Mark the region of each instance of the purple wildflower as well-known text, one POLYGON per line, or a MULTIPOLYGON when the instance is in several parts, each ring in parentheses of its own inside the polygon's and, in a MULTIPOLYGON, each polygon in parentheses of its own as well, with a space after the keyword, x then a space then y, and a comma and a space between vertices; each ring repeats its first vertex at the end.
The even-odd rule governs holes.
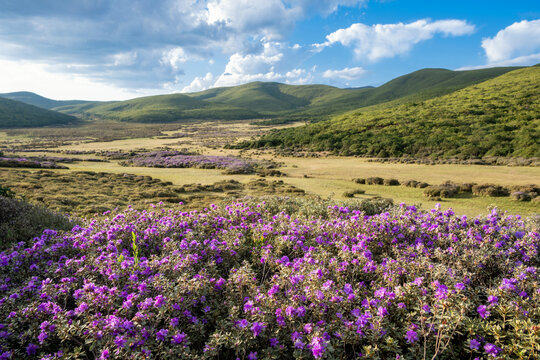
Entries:
POLYGON ((405 337, 408 343, 413 343, 417 341, 418 341, 418 336, 417 332, 411 329, 412 330, 407 331, 405 337))
POLYGON ((471 339, 469 345, 470 349, 476 350, 480 348, 481 343, 475 339, 471 339))
POLYGON ((477 311, 480 316, 480 317, 484 319, 490 315, 490 313, 491 312, 487 311, 487 307, 484 305, 480 305, 479 307, 478 305, 477 311))
POLYGON ((321 358, 325 351, 325 344, 323 338, 319 337, 314 337, 310 343, 312 347, 311 346, 312 353, 313 355, 316 359, 321 358))
POLYGON ((501 349, 495 345, 490 343, 486 343, 484 346, 484 350, 490 355, 494 357, 498 357, 497 356, 501 351, 501 349))
POLYGON ((26 351, 26 352, 28 355, 32 355, 36 354, 37 350, 40 347, 32 343, 31 343, 27 346, 26 351))
POLYGON ((168 334, 168 330, 166 329, 160 329, 156 334, 156 339, 160 341, 164 341, 166 338, 168 334))
POLYGON ((262 323, 258 322, 254 322, 251 328, 252 331, 254 336, 256 337, 264 330, 266 326, 262 323))

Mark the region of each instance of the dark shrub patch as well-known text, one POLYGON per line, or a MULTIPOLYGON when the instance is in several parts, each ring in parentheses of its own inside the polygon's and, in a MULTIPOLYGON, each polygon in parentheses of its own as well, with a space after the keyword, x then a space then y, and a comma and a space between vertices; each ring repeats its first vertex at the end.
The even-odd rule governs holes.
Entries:
POLYGON ((383 185, 390 186, 396 186, 400 185, 399 181, 396 179, 384 179, 383 181, 383 185))
POLYGON ((365 183, 369 185, 382 185, 384 181, 384 179, 379 177, 367 177, 369 178, 365 179, 365 183))
POLYGON ((503 186, 491 184, 483 184, 479 185, 474 185, 472 188, 472 193, 475 195, 480 196, 501 197, 508 196, 509 194, 509 190, 503 186))

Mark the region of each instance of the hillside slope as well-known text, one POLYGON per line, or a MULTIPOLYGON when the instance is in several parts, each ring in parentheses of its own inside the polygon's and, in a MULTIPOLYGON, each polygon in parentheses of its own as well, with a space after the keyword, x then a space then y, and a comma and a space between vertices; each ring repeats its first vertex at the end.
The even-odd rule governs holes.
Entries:
POLYGON ((21 102, 46 109, 51 109, 64 106, 70 106, 82 104, 93 103, 89 101, 77 100, 53 100, 39 95, 31 92, 22 91, 24 92, 18 92, 6 93, 0 94, 0 98, 4 98, 21 102))
POLYGON ((123 101, 101 102, 75 101, 58 101, 49 99, 27 92, 4 94, 20 101, 74 115, 90 118, 100 118, 132 122, 145 122, 162 123, 192 119, 228 120, 241 119, 274 118, 287 121, 304 120, 315 122, 329 119, 333 116, 356 109, 392 101, 397 102, 419 101, 442 95, 503 74, 516 68, 494 68, 468 71, 454 71, 442 69, 424 69, 399 77, 377 88, 342 89, 326 85, 291 85, 272 82, 254 82, 238 86, 217 88, 195 93, 152 96, 123 101))
POLYGON ((476 157, 485 155, 535 157, 540 156, 540 67, 531 67, 512 71, 490 80, 429 100, 398 105, 393 107, 364 110, 360 109, 337 117, 331 120, 292 129, 286 129, 269 134, 256 141, 241 144, 245 147, 277 146, 292 147, 302 146, 312 150, 329 150, 341 154, 385 157, 389 156, 442 157, 476 157))
POLYGON ((443 69, 422 69, 392 80, 376 88, 342 89, 324 85, 290 85, 278 83, 257 82, 236 86, 210 89, 201 92, 186 94, 197 99, 215 103, 227 104, 247 108, 268 116, 282 116, 294 119, 319 120, 323 119, 352 110, 403 98, 413 98, 417 100, 423 100, 450 93, 461 88, 499 76, 507 72, 517 69, 516 67, 505 67, 464 71, 454 71, 443 69))
POLYGON ((79 120, 75 117, 57 112, 44 109, 17 101, 1 98, 0 99, 0 128, 11 128, 34 127, 38 127, 50 125, 64 125, 78 122, 79 120))
MULTIPOLYGON (((257 118, 261 115, 251 110, 240 108, 225 104, 213 104, 187 96, 183 94, 174 94, 172 95, 163 95, 138 98, 126 101, 106 103, 97 105, 87 109, 82 109, 84 114, 110 119, 132 122, 147 122, 151 123, 168 122, 189 119, 234 119, 257 118)), ((81 109, 80 105, 77 109, 81 109)))

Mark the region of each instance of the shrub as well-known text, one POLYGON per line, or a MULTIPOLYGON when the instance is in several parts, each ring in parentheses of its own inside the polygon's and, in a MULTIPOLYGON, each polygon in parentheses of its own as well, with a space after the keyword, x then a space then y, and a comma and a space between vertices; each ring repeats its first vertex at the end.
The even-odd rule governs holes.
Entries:
POLYGON ((5 186, 4 186, 0 184, 0 197, 12 198, 16 195, 15 194, 9 187, 5 186))
POLYGON ((456 196, 459 191, 459 189, 457 185, 453 183, 449 182, 445 182, 444 184, 433 186, 426 187, 424 191, 424 196, 431 197, 451 198, 456 196))
POLYGON ((366 179, 362 178, 357 178, 353 179, 354 182, 358 184, 364 184, 366 183, 366 179))
POLYGON ((399 181, 396 179, 384 179, 383 181, 383 185, 390 186, 396 186, 400 185, 399 181))
POLYGON ((515 191, 517 192, 512 192, 510 196, 513 200, 520 201, 531 201, 532 197, 529 193, 524 192, 520 191, 515 191))
POLYGON ((71 229, 74 224, 68 219, 43 207, 32 205, 22 200, 0 196, 0 249, 3 249, 14 244, 22 241, 26 242, 39 235, 46 229, 51 228, 65 230, 71 229))
POLYGON ((365 192, 365 190, 357 189, 356 190, 346 191, 343 194, 343 196, 348 198, 352 198, 357 194, 364 194, 365 192))
POLYGON ((365 183, 369 185, 382 185, 384 180, 383 178, 377 177, 369 177, 365 179, 365 183))
POLYGON ((402 185, 402 186, 416 188, 419 183, 418 181, 414 180, 406 180, 399 183, 402 185))
POLYGON ((371 216, 346 206, 294 199, 270 199, 264 203, 256 200, 191 212, 154 208, 147 211, 128 210, 94 219, 64 235, 49 231, 26 248, 18 245, 0 254, 2 304, 0 308, 2 323, 1 350, 5 357, 56 358, 61 348, 65 358, 135 358, 186 359, 229 358, 346 359, 361 357, 374 359, 419 358, 455 359, 482 358, 535 358, 531 351, 539 346, 539 335, 533 328, 540 320, 540 292, 538 287, 540 235, 526 228, 520 218, 493 211, 487 216, 471 219, 435 209, 427 213, 405 205, 371 216))
POLYGON ((509 194, 509 190, 503 186, 491 184, 483 184, 479 185, 474 185, 472 188, 472 192, 474 195, 481 196, 499 197, 508 196, 509 194))
POLYGON ((472 188, 477 184, 473 183, 459 183, 461 184, 457 184, 459 192, 464 193, 472 193, 472 188))
POLYGON ((524 192, 528 193, 532 198, 534 198, 540 195, 540 189, 537 185, 531 184, 529 185, 521 185, 513 186, 511 189, 515 191, 524 192))

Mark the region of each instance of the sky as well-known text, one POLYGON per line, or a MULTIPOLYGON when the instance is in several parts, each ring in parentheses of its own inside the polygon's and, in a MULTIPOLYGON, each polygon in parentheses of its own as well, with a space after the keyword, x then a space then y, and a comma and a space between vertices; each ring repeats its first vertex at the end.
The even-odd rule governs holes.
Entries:
POLYGON ((31 91, 53 99, 120 100, 150 95, 200 91, 213 87, 232 86, 254 81, 273 81, 291 84, 326 84, 338 87, 378 86, 398 76, 424 68, 442 68, 461 70, 514 65, 531 65, 540 63, 540 1, 427 0, 84 0, 0 0, 0 92, 31 91))

